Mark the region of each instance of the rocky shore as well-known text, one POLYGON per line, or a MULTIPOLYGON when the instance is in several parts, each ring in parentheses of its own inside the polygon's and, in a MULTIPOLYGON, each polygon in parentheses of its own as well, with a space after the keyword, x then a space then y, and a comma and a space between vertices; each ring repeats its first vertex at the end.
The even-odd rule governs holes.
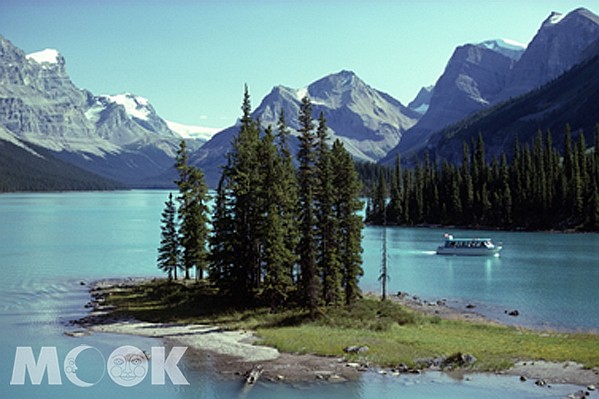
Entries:
MULTIPOLYGON (((160 338, 170 345, 188 346, 185 360, 190 366, 199 369, 205 368, 215 370, 223 378, 245 378, 248 382, 257 377, 268 381, 293 383, 319 381, 340 382, 359 379, 361 372, 375 370, 382 374, 397 375, 409 373, 416 374, 429 370, 449 371, 458 368, 466 368, 477 360, 470 354, 460 354, 455 358, 420 359, 416 368, 401 365, 387 369, 377 369, 367 362, 348 361, 345 357, 327 357, 304 354, 281 353, 276 349, 260 345, 251 331, 228 331, 215 326, 200 324, 181 324, 151 323, 112 317, 110 306, 106 305, 106 297, 112 293, 128 289, 133 286, 149 279, 132 279, 100 280, 90 286, 91 301, 85 306, 92 310, 88 316, 73 323, 84 330, 69 331, 68 335, 76 336, 97 332, 115 333, 160 338)), ((511 369, 498 372, 498 374, 519 376, 521 381, 533 380, 540 388, 553 384, 571 384, 586 387, 571 397, 585 397, 591 394, 599 384, 599 368, 585 369, 580 365, 572 362, 553 363, 542 361, 520 361, 511 369)), ((392 299, 418 312, 453 320, 463 320, 498 324, 468 309, 463 311, 449 307, 441 300, 431 304, 401 293, 392 299)), ((347 347, 346 353, 367 354, 368 347, 347 347)))

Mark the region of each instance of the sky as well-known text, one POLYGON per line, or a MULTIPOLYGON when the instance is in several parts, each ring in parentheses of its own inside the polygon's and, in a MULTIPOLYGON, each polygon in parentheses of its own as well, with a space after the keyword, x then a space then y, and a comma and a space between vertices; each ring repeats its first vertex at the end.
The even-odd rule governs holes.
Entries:
POLYGON ((526 44, 531 41, 544 19, 553 11, 566 13, 582 6, 599 15, 599 3, 595 0, 374 0, 368 1, 346 0, 245 0, 199 1, 181 0, 0 0, 0 34, 27 53, 50 48, 56 49, 65 57, 67 71, 75 84, 97 95, 130 92, 147 98, 164 119, 186 124, 222 128, 232 125, 239 116, 244 84, 248 85, 254 108, 276 84, 299 89, 327 75, 344 70, 352 70, 368 84, 395 97, 406 105, 415 97, 421 87, 435 84, 456 46, 498 38, 506 38, 526 44))

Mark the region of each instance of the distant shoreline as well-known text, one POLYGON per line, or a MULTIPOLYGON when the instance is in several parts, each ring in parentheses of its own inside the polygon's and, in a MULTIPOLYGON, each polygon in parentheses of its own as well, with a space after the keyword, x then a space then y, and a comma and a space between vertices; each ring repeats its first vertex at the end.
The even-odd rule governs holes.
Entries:
MULTIPOLYGON (((297 383, 323 381, 340 382, 360 379, 361 371, 375 370, 394 375, 404 372, 417 373, 440 369, 433 367, 428 369, 414 370, 380 369, 377 365, 356 363, 341 357, 330 357, 307 354, 297 354, 281 352, 272 347, 257 345, 258 339, 253 332, 242 330, 227 331, 217 326, 202 324, 154 323, 144 322, 129 318, 113 318, 110 313, 115 309, 105 305, 105 298, 113 293, 156 279, 152 278, 103 279, 89 285, 93 300, 86 306, 92 308, 91 314, 73 323, 90 332, 111 333, 160 338, 170 345, 179 345, 188 346, 186 361, 191 367, 199 369, 208 368, 215 370, 223 378, 241 378, 258 365, 263 369, 262 379, 273 382, 297 383)), ((508 369, 496 371, 498 375, 520 376, 522 380, 535 379, 541 384, 570 384, 585 387, 599 385, 599 367, 588 369, 573 361, 551 362, 541 360, 531 361, 517 361, 515 366, 508 369)), ((471 310, 462 311, 440 303, 433 306, 425 306, 412 298, 405 296, 395 296, 392 300, 422 314, 437 316, 444 319, 499 325, 503 323, 491 320, 471 310)), ((463 373, 480 373, 480 371, 464 369, 463 373)))

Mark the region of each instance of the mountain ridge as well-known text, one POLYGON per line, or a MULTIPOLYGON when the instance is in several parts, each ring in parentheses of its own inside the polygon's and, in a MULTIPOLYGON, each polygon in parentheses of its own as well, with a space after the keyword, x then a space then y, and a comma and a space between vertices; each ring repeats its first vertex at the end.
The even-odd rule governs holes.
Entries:
MULTIPOLYGON (((406 132, 403 140, 380 161, 385 164, 391 164, 399 153, 404 159, 410 157, 426 148, 431 148, 438 142, 433 137, 445 128, 486 108, 529 92, 552 80, 584 60, 584 53, 599 37, 599 17, 586 9, 578 8, 564 15, 553 12, 542 23, 539 29, 523 53, 501 77, 502 81, 489 96, 482 95, 477 99, 477 91, 480 87, 480 79, 473 78, 470 72, 461 77, 459 73, 452 75, 450 65, 462 46, 456 49, 444 72, 435 85, 434 93, 429 110, 415 126, 406 132), (456 100, 461 96, 470 99, 456 104, 456 100), (454 115, 448 115, 453 108, 454 115), (451 94, 452 90, 458 94, 451 94)), ((456 62, 465 69, 474 63, 467 61, 473 57, 463 57, 467 62, 456 62)))
MULTIPOLYGON (((352 71, 342 70, 321 78, 302 88, 295 89, 280 85, 275 86, 261 101, 257 108, 252 112, 252 116, 259 120, 263 127, 276 126, 281 110, 285 113, 287 124, 292 135, 290 143, 294 151, 297 145, 296 137, 299 126, 297 118, 302 98, 307 95, 311 99, 314 121, 322 113, 327 121, 331 142, 337 139, 341 140, 354 158, 373 162, 383 157, 389 149, 393 148, 399 141, 404 132, 420 118, 420 114, 406 107, 391 96, 368 85, 352 71)), ((238 131, 238 126, 234 125, 220 132, 190 156, 190 161, 204 170, 210 185, 214 186, 221 168, 225 161, 223 154, 228 150, 233 137, 238 131)))

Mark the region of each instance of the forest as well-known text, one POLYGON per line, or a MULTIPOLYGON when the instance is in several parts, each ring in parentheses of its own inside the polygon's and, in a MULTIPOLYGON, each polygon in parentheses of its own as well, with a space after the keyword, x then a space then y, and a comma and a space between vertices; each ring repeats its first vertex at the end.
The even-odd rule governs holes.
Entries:
POLYGON ((564 146, 560 149, 553 145, 551 134, 538 131, 532 145, 516 143, 511 154, 504 152, 498 157, 488 158, 485 153, 485 144, 480 134, 475 142, 463 143, 462 160, 461 165, 454 165, 445 161, 432 163, 427 155, 411 169, 403 169, 399 157, 392 168, 362 166, 358 168, 369 187, 366 223, 377 225, 451 225, 466 227, 537 230, 558 230, 599 231, 599 150, 599 125, 596 129, 594 147, 588 148, 582 133, 574 141, 568 124, 564 130, 564 146))

